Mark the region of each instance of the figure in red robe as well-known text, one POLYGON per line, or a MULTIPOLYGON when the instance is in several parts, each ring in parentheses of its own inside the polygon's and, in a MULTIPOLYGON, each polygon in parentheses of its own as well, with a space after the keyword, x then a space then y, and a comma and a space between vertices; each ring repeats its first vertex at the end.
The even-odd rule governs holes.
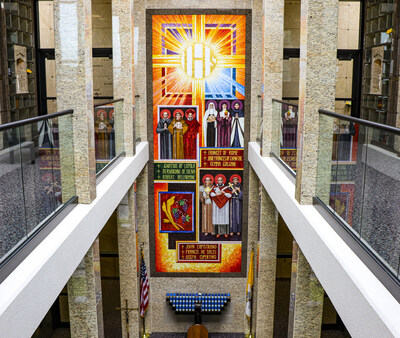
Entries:
POLYGON ((188 109, 186 112, 186 116, 187 118, 186 123, 188 127, 187 131, 184 135, 183 137, 184 147, 184 151, 185 159, 196 159, 196 155, 197 151, 196 147, 197 145, 197 135, 199 132, 200 123, 195 119, 195 116, 196 112, 192 109, 188 109))

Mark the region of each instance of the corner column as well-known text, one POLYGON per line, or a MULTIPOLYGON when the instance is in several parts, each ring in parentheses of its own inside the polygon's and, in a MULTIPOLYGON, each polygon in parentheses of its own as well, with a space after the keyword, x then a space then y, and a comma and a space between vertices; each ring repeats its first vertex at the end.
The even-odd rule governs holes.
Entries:
POLYGON ((115 103, 115 119, 116 141, 116 149, 117 153, 125 152, 127 156, 133 156, 135 152, 134 101, 134 94, 133 73, 134 69, 133 60, 134 55, 133 50, 133 1, 129 0, 112 0, 112 32, 113 54, 113 89, 114 99, 118 99, 122 98, 124 102, 119 102, 115 103))
POLYGON ((254 277, 252 303, 252 317, 251 324, 245 315, 245 327, 248 334, 251 330, 252 333, 256 332, 257 328, 256 328, 258 313, 257 309, 258 305, 257 301, 258 297, 258 273, 257 269, 258 255, 258 249, 260 245, 259 239, 260 237, 259 233, 260 217, 260 182, 256 173, 250 164, 249 166, 249 183, 248 194, 249 198, 248 202, 251 207, 251 213, 249 208, 248 217, 247 242, 247 250, 242 251, 247 254, 247 262, 246 273, 248 273, 252 248, 254 248, 254 266, 253 275, 254 277))
MULTIPOLYGON (((299 110, 298 135, 298 165, 295 196, 300 204, 309 205, 313 203, 313 197, 317 196, 328 202, 329 196, 331 169, 333 119, 319 114, 318 109, 322 108, 334 111, 337 56, 338 7, 338 0, 327 0, 323 2, 316 0, 301 0, 300 57, 299 110)), ((295 243, 293 249, 290 319, 288 337, 319 337, 321 333, 324 290, 299 247, 295 243)))
POLYGON ((67 283, 68 293, 68 298, 70 322, 70 332, 72 338, 80 338, 95 337, 104 338, 104 333, 101 284, 99 239, 97 238, 80 263, 67 283))
POLYGON ((57 110, 74 109, 73 118, 59 118, 60 138, 60 154, 63 194, 71 196, 77 195, 80 203, 90 203, 96 196, 95 156, 94 137, 93 94, 92 51, 92 16, 91 1, 77 0, 54 0, 54 7, 55 49, 56 73, 57 110), (71 166, 71 158, 75 159, 71 166))
POLYGON ((294 249, 298 253, 293 253, 293 257, 297 256, 297 267, 296 271, 292 271, 292 279, 295 272, 295 281, 292 280, 292 284, 295 288, 295 292, 291 289, 291 296, 290 305, 293 306, 293 311, 289 313, 289 320, 293 318, 293 324, 289 323, 288 337, 321 337, 321 330, 323 310, 324 291, 311 267, 300 249, 297 245, 294 245, 294 249))
POLYGON ((136 206, 134 186, 132 186, 120 203, 117 209, 118 225, 118 243, 119 263, 120 285, 121 308, 122 332, 122 337, 134 337, 139 336, 138 295, 137 251, 136 234, 136 206))
MULTIPOLYGON (((149 174, 151 176, 148 163, 143 169, 136 181, 137 187, 136 199, 137 201, 137 219, 139 232, 138 241, 139 245, 143 242, 143 250, 150 286, 152 285, 151 278, 151 259, 150 257, 151 253, 149 245, 149 197, 149 174)), ((145 318, 146 324, 146 333, 152 333, 152 299, 152 293, 150 288, 149 301, 149 306, 146 312, 145 318)), ((140 332, 142 335, 143 323, 141 319, 140 324, 140 332)), ((154 256, 154 251, 152 253, 154 256)))
MULTIPOLYGON (((335 107, 335 86, 337 59, 338 9, 338 0, 326 0, 322 3, 318 0, 303 0, 301 4, 300 55, 299 111, 298 130, 298 167, 296 181, 296 198, 300 204, 312 204, 312 200, 317 192, 317 187, 329 187, 332 151, 333 119, 319 114, 318 109, 322 108, 333 111, 335 107)), ((325 191, 322 197, 330 196, 325 191)))
POLYGON ((273 337, 274 317, 275 292, 276 276, 277 252, 278 224, 278 212, 273 202, 263 186, 261 190, 260 217, 260 232, 259 255, 259 268, 258 277, 257 300, 257 315, 256 334, 260 337, 273 337))
POLYGON ((283 61, 283 48, 284 26, 284 0, 263 0, 264 29, 263 56, 263 115, 262 156, 270 156, 270 152, 279 152, 279 127, 280 115, 273 111, 272 99, 282 99, 283 61))

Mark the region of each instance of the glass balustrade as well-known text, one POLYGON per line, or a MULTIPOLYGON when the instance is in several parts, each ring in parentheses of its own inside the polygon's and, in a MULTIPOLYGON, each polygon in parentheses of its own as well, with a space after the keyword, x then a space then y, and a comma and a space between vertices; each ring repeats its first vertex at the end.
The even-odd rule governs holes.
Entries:
POLYGON ((326 205, 346 227, 386 268, 393 275, 399 277, 400 241, 400 129, 392 128, 372 123, 359 123, 342 118, 320 115, 320 122, 332 129, 329 133, 320 133, 319 156, 317 187, 317 198, 326 205))
POLYGON ((256 122, 257 126, 256 131, 257 133, 256 138, 256 142, 259 144, 260 148, 260 152, 262 153, 263 132, 263 99, 262 95, 259 95, 258 98, 256 116, 256 122))
POLYGON ((279 138, 276 147, 272 147, 272 152, 284 162, 285 162, 294 174, 297 169, 297 160, 298 120, 298 105, 288 102, 281 101, 273 99, 272 102, 273 116, 273 120, 276 123, 271 123, 276 130, 272 135, 279 138))
POLYGON ((42 117, 6 124, 0 126, 0 266, 20 244, 31 236, 64 205, 75 197, 73 141, 72 132, 72 110, 64 112, 52 114, 47 117, 42 117))
POLYGON ((123 128, 116 128, 115 119, 116 114, 123 114, 123 99, 118 99, 94 105, 94 119, 95 147, 96 169, 96 174, 98 174, 114 159, 123 153, 123 149, 117 146, 118 137, 122 139, 123 128), (118 135, 116 132, 118 129, 118 135))

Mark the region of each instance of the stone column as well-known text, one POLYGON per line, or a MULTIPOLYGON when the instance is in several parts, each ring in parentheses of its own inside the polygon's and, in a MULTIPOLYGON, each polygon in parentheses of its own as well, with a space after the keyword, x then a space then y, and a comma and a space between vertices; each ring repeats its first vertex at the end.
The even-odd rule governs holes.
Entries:
POLYGON ((279 127, 280 115, 273 111, 272 99, 282 99, 283 59, 284 16, 284 0, 263 0, 264 27, 263 56, 263 68, 264 72, 263 77, 263 137, 262 152, 263 156, 270 156, 271 151, 276 152, 276 147, 274 147, 274 143, 279 145, 279 127))
POLYGON ((134 106, 133 65, 133 1, 129 0, 112 0, 112 27, 113 49, 113 87, 114 99, 124 98, 123 102, 115 103, 115 120, 116 148, 117 154, 125 151, 127 157, 135 155, 135 134, 133 110, 134 106))
POLYGON ((291 272, 290 295, 289 307, 288 326, 288 338, 293 337, 294 317, 294 312, 296 293, 297 270, 298 262, 298 246, 297 242, 293 239, 292 256, 291 272))
POLYGON ((136 215, 135 194, 133 185, 120 203, 117 210, 118 224, 118 242, 119 264, 120 286, 122 331, 122 337, 128 337, 127 330, 128 332, 127 321, 129 324, 129 337, 135 337, 139 336, 139 318, 137 309, 139 304, 138 295, 138 281, 137 264, 136 221, 137 213, 136 215), (122 309, 129 307, 126 312, 122 309), (128 313, 128 322, 126 317, 128 313))
POLYGON ((252 42, 251 46, 252 50, 251 71, 251 113, 249 121, 251 124, 250 129, 250 135, 249 142, 256 142, 260 135, 261 101, 262 82, 263 72, 261 72, 263 61, 261 57, 263 51, 262 49, 264 36, 263 33, 263 0, 252 0, 252 42))
MULTIPOLYGON (((300 55, 299 112, 298 141, 298 169, 296 177, 296 198, 300 204, 312 204, 313 196, 318 196, 328 203, 330 187, 332 148, 333 119, 319 114, 318 108, 334 110, 337 55, 337 42, 338 0, 327 0, 323 2, 316 0, 302 0, 301 6, 300 55)), ((292 276, 291 301, 292 320, 289 324, 289 337, 319 337, 321 331, 323 299, 323 289, 300 249, 295 244, 293 256, 295 265, 296 251, 298 249, 297 272, 297 277, 293 276, 296 269, 292 268, 292 276)))
MULTIPOLYGON (((313 271, 299 247, 298 249, 297 266, 297 275, 295 283, 294 302, 293 323, 292 332, 288 332, 288 337, 294 337, 298 338, 309 337, 321 337, 321 330, 323 309, 324 291, 313 271)), ((292 296, 292 289, 291 291, 291 298, 292 296)))
POLYGON ((274 315, 275 286, 276 278, 277 251, 278 221, 278 212, 273 202, 270 198, 266 190, 262 187, 261 192, 260 215, 260 232, 259 255, 258 289, 257 292, 257 319, 256 334, 260 337, 273 337, 274 315))
MULTIPOLYGON (((249 206, 251 206, 251 212, 248 212, 248 226, 247 233, 248 231, 247 242, 247 263, 246 272, 248 274, 252 247, 254 250, 254 269, 253 273, 254 278, 253 291, 252 316, 252 325, 251 329, 253 333, 256 332, 256 327, 258 312, 257 308, 258 288, 258 276, 257 267, 259 242, 260 208, 260 193, 259 195, 260 182, 256 173, 253 168, 249 164, 249 206)), ((249 321, 245 315, 245 328, 250 331, 249 321)))
MULTIPOLYGON (((150 269, 151 269, 149 241, 149 172, 149 165, 147 164, 137 178, 136 182, 137 186, 137 191, 136 196, 138 213, 137 214, 138 229, 139 229, 138 243, 144 243, 143 250, 148 276, 150 283, 150 288, 152 283, 151 282, 150 269)), ((151 313, 152 309, 152 303, 151 299, 152 295, 151 288, 150 290, 150 299, 149 306, 146 313, 146 332, 151 333, 152 327, 152 323, 151 321, 152 317, 151 313)), ((142 334, 142 321, 140 321, 140 331, 142 334)))
POLYGON ((317 193, 317 187, 323 189, 318 195, 324 199, 329 198, 332 145, 333 119, 319 114, 318 109, 322 108, 334 111, 335 95, 335 85, 337 58, 338 0, 326 0, 322 3, 318 0, 303 0, 301 4, 300 57, 299 109, 298 142, 298 167, 296 183, 296 197, 300 204, 312 204, 312 199, 317 193))
POLYGON ((147 67, 146 48, 147 44, 152 42, 150 39, 146 41, 146 5, 149 6, 148 1, 134 0, 134 6, 135 38, 137 38, 137 43, 135 39, 135 45, 138 46, 136 53, 137 59, 135 59, 136 69, 134 76, 136 85, 135 90, 136 98, 138 109, 135 109, 136 119, 135 124, 136 138, 141 138, 141 141, 147 141, 147 109, 146 88, 147 80, 146 71, 147 67))
POLYGON ((90 203, 96 196, 95 157, 94 134, 93 97, 92 54, 92 20, 91 1, 77 0, 54 0, 55 52, 56 74, 57 110, 74 109, 73 118, 59 118, 60 138, 60 155, 63 191, 63 198, 67 195, 78 195, 80 203, 90 203), (72 138, 62 131, 72 129, 72 138), (70 165, 70 159, 74 159, 74 164, 70 165))
POLYGON ((97 238, 70 278, 67 284, 68 290, 68 298, 70 323, 71 338, 104 337, 101 285, 99 240, 97 238))

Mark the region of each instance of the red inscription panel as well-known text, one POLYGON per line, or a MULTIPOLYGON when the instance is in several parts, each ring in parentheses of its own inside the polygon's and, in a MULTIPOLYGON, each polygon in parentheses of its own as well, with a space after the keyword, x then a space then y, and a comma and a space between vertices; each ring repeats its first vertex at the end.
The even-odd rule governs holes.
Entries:
POLYGON ((210 244, 188 243, 177 243, 178 249, 178 262, 183 263, 183 262, 192 263, 221 263, 221 244, 210 244))
POLYGON ((224 169, 235 168, 242 169, 243 165, 244 149, 231 149, 225 148, 227 149, 222 148, 210 149, 204 148, 200 149, 200 153, 201 163, 200 168, 219 168, 224 169))

